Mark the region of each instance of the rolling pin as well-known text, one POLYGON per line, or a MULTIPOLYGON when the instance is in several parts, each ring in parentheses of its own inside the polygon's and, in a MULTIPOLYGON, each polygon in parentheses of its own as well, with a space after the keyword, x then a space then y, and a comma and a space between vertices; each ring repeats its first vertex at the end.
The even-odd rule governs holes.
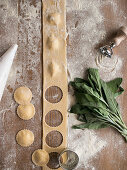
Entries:
POLYGON ((114 37, 114 39, 108 44, 110 45, 106 45, 100 48, 100 50, 101 54, 107 57, 111 58, 113 54, 113 50, 111 50, 115 47, 119 46, 119 45, 122 41, 126 39, 127 35, 127 27, 122 26, 122 28, 121 26, 116 35, 116 37, 114 37))

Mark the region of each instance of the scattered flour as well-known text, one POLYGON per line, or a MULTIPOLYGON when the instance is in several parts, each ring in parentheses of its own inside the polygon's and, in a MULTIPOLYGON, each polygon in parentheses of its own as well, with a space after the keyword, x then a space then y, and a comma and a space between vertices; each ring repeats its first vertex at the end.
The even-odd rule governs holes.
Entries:
MULTIPOLYGON (((104 19, 99 8, 100 8, 100 1, 96 1, 80 0, 72 0, 74 1, 71 0, 67 1, 67 23, 68 41, 68 45, 67 49, 68 55, 68 68, 70 75, 70 79, 73 80, 73 78, 78 77, 84 77, 84 71, 89 67, 97 67, 95 63, 95 56, 99 54, 94 49, 96 44, 104 38, 106 33, 104 27, 103 23, 103 19, 104 19), (98 30, 99 27, 99 32, 98 30)), ((94 131, 93 131, 86 129, 84 131, 80 130, 75 130, 71 129, 72 125, 80 123, 76 120, 76 119, 75 115, 69 115, 69 119, 68 123, 69 129, 68 143, 68 147, 74 150, 79 155, 80 163, 79 161, 79 166, 77 168, 78 170, 82 168, 90 168, 89 161, 92 157, 95 157, 97 153, 103 149, 106 145, 106 142, 99 138, 94 131)), ((73 98, 72 98, 69 93, 69 109, 70 107, 71 106, 73 102, 73 98)))
MULTIPOLYGON (((30 1, 21 1, 20 4, 20 14, 18 18, 20 27, 19 26, 19 30, 18 43, 20 44, 19 49, 19 54, 22 55, 22 56, 18 62, 17 64, 18 66, 17 82, 21 84, 29 84, 29 88, 31 88, 34 95, 37 91, 38 93, 38 95, 41 96, 41 88, 42 84, 41 81, 40 72, 42 72, 41 67, 40 69, 41 63, 40 53, 41 43, 41 2, 39 1, 36 2, 36 5, 32 5, 30 1), (22 80, 21 81, 21 76, 24 75, 22 80), (26 72, 27 74, 24 73, 26 72)), ((40 102, 40 98, 36 98, 34 101, 34 103, 40 102)))
MULTIPOLYGON (((21 1, 13 0, 15 1, 9 0, 2 0, 0 3, 0 31, 2 34, 0 32, 0 56, 14 43, 18 43, 18 47, 17 56, 16 56, 10 72, 6 88, 4 92, 4 95, 0 105, 0 142, 2 146, 0 149, 0 152, 4 155, 2 158, 2 163, 0 166, 0 170, 18 170, 16 158, 18 153, 19 154, 23 153, 21 149, 17 152, 17 147, 15 139, 15 135, 17 132, 18 128, 21 128, 21 126, 25 125, 24 127, 30 128, 36 134, 40 135, 39 132, 41 133, 41 121, 40 121, 42 114, 41 105, 42 105, 41 101, 42 87, 42 78, 40 75, 42 71, 41 68, 41 56, 40 58, 41 49, 40 51, 41 45, 41 0, 35 0, 34 3, 30 1, 26 1, 22 0, 21 1), (17 106, 13 99, 13 93, 16 88, 21 85, 25 85, 29 87, 32 91, 34 99, 32 103, 38 106, 36 109, 37 113, 40 117, 32 120, 33 122, 28 125, 24 123, 18 127, 18 124, 16 125, 15 121, 19 121, 17 119, 15 110, 17 106), (37 130, 34 126, 38 126, 37 130), (8 98, 8 102, 4 102, 7 100, 8 98), (8 144, 11 143, 11 145, 8 144)), ((29 169, 33 169, 33 165, 30 161, 30 164, 24 164, 22 168, 25 170, 29 169)), ((37 142, 36 147, 40 145, 41 138, 37 142)))
MULTIPOLYGON (((89 164, 90 159, 96 156, 98 152, 100 152, 106 145, 108 143, 96 135, 96 133, 92 130, 85 129, 85 130, 76 129, 72 129, 72 125, 80 124, 81 122, 80 123, 77 119, 76 121, 76 116, 73 114, 69 114, 68 127, 68 147, 77 153, 79 157, 79 164, 77 168, 77 170, 79 170, 83 168, 89 168, 93 169, 90 167, 93 165, 89 164)), ((69 108, 74 104, 75 100, 75 99, 71 97, 71 94, 69 94, 68 97, 69 102, 68 104, 68 108, 69 108)))
POLYGON ((18 16, 17 3, 13 1, 7 0, 4 0, 0 1, 0 41, 1 39, 0 48, 0 57, 5 51, 6 50, 12 45, 12 44, 17 43, 18 31, 18 24, 17 20, 18 16))
MULTIPOLYGON (((110 1, 104 1, 104 2, 100 0, 96 2, 97 1, 91 0, 93 1, 83 0, 72 0, 74 1, 71 0, 67 1, 67 21, 68 43, 68 68, 70 75, 70 79, 72 79, 75 77, 84 77, 85 73, 84 75, 85 70, 89 67, 97 67, 95 62, 95 58, 100 55, 100 53, 97 48, 98 44, 104 40, 106 36, 106 31, 104 26, 104 22, 105 20, 102 14, 102 13, 101 9, 106 5, 110 5, 110 1)), ((110 79, 114 78, 117 72, 118 77, 121 73, 120 71, 122 66, 123 61, 119 57, 120 56, 114 56, 114 59, 106 59, 106 60, 104 64, 110 65, 108 64, 114 65, 116 61, 117 57, 118 61, 116 69, 113 70, 110 74, 110 79), (119 71, 119 75, 118 74, 119 71)), ((109 78, 109 72, 107 69, 107 73, 106 73, 104 68, 100 68, 100 71, 103 76, 104 79, 109 78)), ((118 12, 117 4, 116 2, 112 2, 112 8, 117 10, 114 12, 118 12)), ((122 25, 118 25, 118 27, 120 26, 122 25)))
MULTIPOLYGON (((102 13, 102 8, 109 5, 113 9, 114 15, 118 15, 118 5, 116 1, 112 1, 106 0, 108 1, 97 0, 99 1, 91 0, 92 1, 86 0, 68 0, 67 3, 67 44, 68 42, 67 51, 68 61, 69 81, 74 79, 76 77, 85 77, 85 73, 87 68, 92 67, 97 68, 95 61, 96 57, 100 55, 98 44, 105 40, 106 36, 106 32, 104 24, 105 19, 102 13)), ((86 130, 73 130, 71 127, 72 125, 82 123, 77 121, 75 115, 69 115, 69 120, 68 125, 69 127, 68 146, 76 152, 79 156, 80 160, 79 167, 77 167, 77 170, 86 169, 95 169, 89 162, 92 158, 97 156, 98 152, 99 152, 107 145, 107 141, 98 137, 95 131, 84 129, 86 130)), ((105 58, 102 64, 110 68, 106 69, 102 67, 99 68, 100 74, 103 79, 107 81, 116 77, 117 76, 122 76, 121 69, 123 65, 123 59, 118 56, 115 56, 111 59, 105 58), (116 67, 113 71, 109 73, 111 66, 115 64, 118 59, 116 67)), ((73 98, 74 99, 69 93, 69 109, 73 102, 73 98)), ((119 16, 118 20, 114 22, 119 26, 122 26, 119 24, 125 23, 125 16, 122 21, 123 22, 119 22, 119 16)), ((125 15, 121 11, 120 17, 125 15)), ((120 146, 118 144, 116 147, 120 146)), ((122 152, 119 154, 122 155, 122 152)))
POLYGON ((7 0, 2 0, 4 1, 0 1, 0 6, 1 10, 0 11, 0 15, 4 16, 1 18, 1 22, 6 23, 8 21, 8 17, 11 18, 11 17, 14 18, 12 17, 17 18, 18 18, 17 13, 17 8, 14 8, 14 4, 16 4, 11 1, 7 0))
POLYGON ((68 142, 68 146, 70 148, 78 154, 79 158, 80 159, 79 164, 77 169, 80 170, 78 169, 85 167, 91 166, 88 164, 90 160, 93 156, 95 157, 97 153, 101 151, 106 145, 106 141, 105 141, 97 136, 94 131, 86 129, 84 130, 78 130, 72 129, 72 125, 79 124, 82 122, 77 121, 75 115, 69 115, 69 137, 68 141, 70 140, 70 142, 68 142))
MULTIPOLYGON (((16 141, 12 139, 14 134, 10 131, 10 133, 9 133, 4 129, 11 129, 14 124, 13 122, 8 115, 12 113, 12 118, 14 114, 11 112, 10 111, 13 102, 11 100, 11 95, 9 92, 7 100, 8 99, 10 99, 9 101, 4 103, 5 104, 0 103, 0 142, 2 146, 0 149, 0 153, 5 156, 3 157, 2 158, 2 164, 0 164, 0 169, 3 170, 7 169, 10 170, 14 169, 13 164, 14 161, 16 157, 16 150, 15 145, 16 144, 12 143, 16 141), (8 142, 13 144, 9 147, 7 144, 8 142), (9 123, 10 121, 11 123, 11 124, 9 123), (6 149, 6 153, 5 151, 6 149)), ((12 44, 17 43, 18 35, 18 24, 17 20, 18 16, 17 3, 13 1, 7 0, 2 0, 4 1, 0 1, 0 57, 12 44)), ((12 85, 10 86, 14 86, 16 78, 15 67, 13 66, 11 70, 10 78, 8 79, 8 83, 12 85)), ((4 93, 4 94, 8 92, 7 87, 4 93)))
POLYGON ((68 49, 67 47, 68 53, 68 68, 72 79, 77 76, 78 77, 83 77, 84 75, 84 68, 86 69, 91 66, 96 68, 95 60, 95 56, 98 55, 97 51, 94 49, 96 44, 98 44, 105 36, 105 31, 103 23, 103 17, 99 8, 100 8, 100 2, 90 1, 85 0, 80 0, 80 6, 81 10, 79 9, 79 5, 77 5, 77 1, 75 1, 69 0, 67 6, 67 29, 69 38, 68 43, 68 49), (75 27, 76 22, 79 23, 75 27))

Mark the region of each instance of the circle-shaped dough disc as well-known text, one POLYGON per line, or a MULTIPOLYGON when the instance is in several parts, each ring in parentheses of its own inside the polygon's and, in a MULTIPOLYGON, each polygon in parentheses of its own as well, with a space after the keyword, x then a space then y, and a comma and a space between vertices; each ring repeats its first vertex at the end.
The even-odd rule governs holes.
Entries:
POLYGON ((20 104, 27 104, 31 101, 32 97, 32 93, 30 89, 27 87, 20 87, 16 89, 14 94, 14 98, 17 103, 20 104))
POLYGON ((35 108, 33 104, 30 103, 26 105, 19 105, 17 109, 17 113, 20 118, 24 120, 28 120, 32 118, 35 114, 35 108))
POLYGON ((20 131, 19 131, 16 136, 16 140, 18 144, 24 147, 30 146, 34 141, 34 135, 32 131, 25 129, 20 131))
POLYGON ((39 149, 37 151, 36 149, 32 155, 32 160, 35 165, 40 166, 45 166, 49 161, 49 155, 45 150, 39 149))

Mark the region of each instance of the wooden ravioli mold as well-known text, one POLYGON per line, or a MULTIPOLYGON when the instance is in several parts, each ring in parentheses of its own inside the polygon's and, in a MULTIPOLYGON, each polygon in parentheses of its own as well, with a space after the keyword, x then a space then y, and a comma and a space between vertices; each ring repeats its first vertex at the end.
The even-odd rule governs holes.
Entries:
POLYGON ((68 90, 67 79, 67 72, 66 49, 66 7, 65 0, 42 0, 43 8, 43 126, 43 131, 42 148, 49 153, 50 158, 49 162, 46 167, 43 167, 43 170, 54 169, 60 169, 58 162, 58 157, 61 152, 67 147, 67 94, 68 90))

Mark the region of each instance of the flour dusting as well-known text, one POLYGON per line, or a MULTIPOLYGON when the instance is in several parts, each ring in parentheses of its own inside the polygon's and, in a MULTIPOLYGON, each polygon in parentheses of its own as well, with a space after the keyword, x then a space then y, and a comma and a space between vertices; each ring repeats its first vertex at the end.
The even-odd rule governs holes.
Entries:
MULTIPOLYGON (((69 133, 68 138, 68 147, 77 153, 79 157, 79 164, 77 168, 77 170, 81 169, 82 168, 89 168, 93 169, 91 167, 92 165, 88 163, 91 159, 92 158, 97 156, 95 155, 99 152, 106 146, 107 142, 102 139, 96 135, 96 133, 92 130, 85 129, 85 130, 76 129, 72 129, 72 126, 77 124, 81 124, 81 122, 77 120, 76 121, 76 116, 73 114, 69 114, 68 129, 69 133)), ((75 99, 73 98, 72 97, 70 93, 68 96, 69 103, 68 104, 69 109, 75 102, 75 99)))
MULTIPOLYGON (((93 0, 91 1, 85 0, 81 0, 75 1, 69 0, 67 3, 67 22, 68 42, 68 68, 70 75, 70 79, 72 79, 75 77, 84 77, 85 73, 84 75, 85 70, 89 67, 97 67, 96 63, 95 62, 95 58, 100 55, 98 44, 102 42, 105 38, 106 37, 106 33, 104 25, 105 20, 102 14, 102 7, 106 6, 107 5, 111 5, 110 1, 106 1, 102 2, 101 0, 97 1, 97 2, 93 0)), ((119 76, 123 61, 121 59, 117 59, 119 60, 117 67, 110 74, 110 79, 114 78, 118 72, 119 70, 119 76)), ((114 57, 114 59, 109 59, 109 61, 105 60, 105 64, 109 64, 114 65, 115 63, 116 58, 119 58, 119 56, 114 57)), ((107 71, 107 73, 103 73, 104 71, 105 72, 105 68, 100 68, 100 72, 102 72, 104 78, 108 76, 109 75, 109 71, 107 71)), ((117 3, 113 2, 112 3, 112 8, 117 10, 114 12, 118 12, 117 3)), ((118 28, 121 25, 119 24, 118 28)))
MULTIPOLYGON (((91 67, 98 68, 95 61, 96 57, 100 55, 98 44, 105 40, 106 36, 106 32, 104 24, 105 19, 102 13, 102 9, 106 6, 110 6, 114 9, 114 13, 118 12, 117 2, 112 1, 112 4, 109 0, 105 1, 100 0, 98 1, 90 0, 92 1, 84 0, 67 0, 67 41, 68 45, 67 47, 68 61, 69 81, 74 79, 76 77, 80 77, 84 78, 87 68, 91 67)), ((75 115, 69 113, 69 120, 68 125, 69 127, 68 146, 75 151, 79 155, 80 161, 77 170, 84 169, 95 169, 89 162, 91 159, 96 157, 103 148, 107 146, 107 141, 101 138, 92 130, 84 129, 86 130, 81 130, 77 129, 77 130, 71 128, 71 126, 76 124, 80 124, 82 122, 77 121, 75 115)), ((104 67, 99 67, 99 71, 102 78, 107 81, 116 77, 117 76, 122 76, 121 69, 123 65, 123 60, 119 56, 115 56, 111 59, 105 58, 102 64, 109 68, 105 69, 104 67), (110 71, 110 69, 117 62, 116 68, 110 71)), ((69 108, 74 102, 74 98, 69 93, 69 108)))
POLYGON ((68 68, 72 79, 75 77, 83 77, 85 69, 91 66, 92 67, 97 67, 95 63, 95 56, 98 55, 97 51, 94 49, 96 44, 104 38, 106 33, 104 28, 103 21, 103 17, 99 8, 100 8, 100 2, 81 0, 80 1, 81 6, 79 7, 83 10, 79 10, 79 8, 76 8, 77 1, 73 1, 73 4, 71 0, 68 2, 67 9, 67 29, 69 38, 68 43, 68 49, 67 47, 68 53, 68 68), (77 26, 75 27, 75 22, 78 22, 77 26))
MULTIPOLYGON (((42 82, 41 71, 42 73, 41 66, 41 59, 40 55, 41 41, 41 1, 35 0, 34 3, 30 1, 2 0, 4 1, 0 1, 0 31, 1 29, 0 37, 1 41, 0 46, 0 56, 13 44, 18 43, 18 51, 11 69, 0 107, 0 141, 2 148, 0 148, 0 152, 1 152, 3 156, 1 162, 2 160, 2 165, 0 165, 0 170, 17 170, 21 168, 16 164, 18 164, 17 157, 19 158, 24 152, 21 147, 19 150, 15 140, 15 136, 17 132, 21 128, 27 128, 32 130, 40 139, 39 141, 35 140, 35 146, 38 147, 40 146, 41 137, 41 122, 40 120, 42 115, 41 106, 42 82), (21 122, 17 116, 16 113, 17 104, 15 102, 13 98, 13 94, 16 88, 23 85, 28 86, 31 90, 33 94, 34 99, 31 103, 35 104, 36 110, 38 117, 34 118, 31 123, 25 122, 21 122)), ((22 169, 26 170, 27 169, 33 169, 33 165, 32 162, 27 163, 23 162, 22 169)))
MULTIPOLYGON (((39 96, 41 95, 41 79, 40 74, 39 74, 41 70, 39 69, 41 64, 41 59, 38 54, 38 51, 40 54, 41 36, 41 2, 39 1, 35 4, 37 5, 32 5, 30 1, 21 1, 20 4, 20 14, 18 19, 19 21, 20 26, 19 29, 19 35, 18 40, 20 45, 19 49, 19 53, 23 56, 17 64, 18 64, 18 71, 17 78, 17 82, 21 83, 29 83, 29 88, 35 87, 32 92, 34 93, 38 92, 39 96), (23 77, 22 82, 21 81, 21 75, 25 75, 23 77), (29 78, 32 81, 28 81, 29 78), (28 61, 26 62, 23 61, 28 61), (24 73, 26 72, 27 74, 24 73), (25 80, 26 82, 23 81, 25 80)), ((38 100, 39 100, 39 98, 35 99, 38 100)), ((36 102, 35 100, 33 101, 36 102)))
MULTIPOLYGON (((95 55, 98 55, 97 51, 94 49, 96 44, 104 38, 106 33, 103 24, 103 17, 100 10, 100 2, 98 1, 94 2, 96 1, 78 0, 79 1, 73 0, 69 0, 67 4, 67 21, 68 43, 68 68, 70 75, 70 79, 72 80, 76 77, 84 77, 84 71, 89 67, 97 67, 95 63, 95 55), (98 30, 99 27, 99 32, 98 30)), ((106 145, 106 142, 99 138, 94 131, 89 130, 85 129, 84 131, 82 130, 74 130, 70 127, 75 124, 79 124, 79 121, 77 121, 75 115, 71 114, 69 117, 68 125, 69 127, 68 146, 76 152, 79 156, 80 161, 78 166, 77 169, 86 168, 90 168, 89 161, 92 157, 95 157, 97 153, 103 149, 106 145)), ((69 93, 69 109, 73 102, 74 103, 73 99, 69 93)))
POLYGON ((72 129, 72 125, 79 124, 82 122, 77 121, 75 115, 69 115, 69 139, 71 139, 71 142, 68 142, 68 147, 70 148, 78 154, 80 160, 79 162, 78 169, 88 167, 88 164, 91 158, 95 157, 97 153, 101 151, 106 145, 106 141, 105 141, 97 136, 94 131, 86 129, 84 130, 78 130, 72 129))
POLYGON ((1 0, 0 3, 0 41, 1 39, 0 44, 0 57, 12 44, 16 44, 17 43, 18 31, 18 24, 17 20, 18 16, 17 3, 16 3, 13 1, 5 0, 1 0))

